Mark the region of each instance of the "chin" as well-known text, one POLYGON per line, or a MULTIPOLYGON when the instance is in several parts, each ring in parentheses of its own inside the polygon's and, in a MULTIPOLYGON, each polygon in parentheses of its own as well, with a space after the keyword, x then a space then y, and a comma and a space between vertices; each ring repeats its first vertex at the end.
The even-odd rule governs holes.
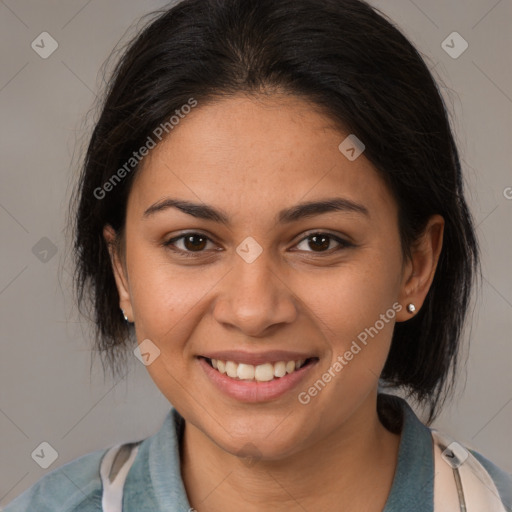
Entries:
POLYGON ((244 419, 238 418, 235 425, 224 422, 221 426, 216 424, 200 428, 202 432, 224 451, 241 458, 249 458, 261 460, 279 460, 287 457, 298 451, 300 447, 311 433, 307 433, 294 421, 290 423, 291 416, 275 416, 262 423, 257 423, 253 416, 244 419))

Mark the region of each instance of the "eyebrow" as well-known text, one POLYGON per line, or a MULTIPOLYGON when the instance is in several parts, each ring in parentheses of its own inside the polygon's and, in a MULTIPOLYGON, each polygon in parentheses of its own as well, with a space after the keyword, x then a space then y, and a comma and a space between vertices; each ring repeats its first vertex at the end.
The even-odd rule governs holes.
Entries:
MULTIPOLYGON (((327 213, 334 212, 338 212, 357 213, 365 216, 370 217, 369 211, 364 205, 345 198, 336 197, 318 201, 305 202, 283 210, 278 213, 277 218, 279 223, 285 224, 327 213)), ((144 211, 143 218, 147 218, 157 213, 171 208, 175 208, 187 214, 199 219, 208 220, 220 223, 229 226, 230 222, 229 216, 223 211, 205 204, 195 203, 189 201, 170 198, 165 198, 150 206, 144 211)))

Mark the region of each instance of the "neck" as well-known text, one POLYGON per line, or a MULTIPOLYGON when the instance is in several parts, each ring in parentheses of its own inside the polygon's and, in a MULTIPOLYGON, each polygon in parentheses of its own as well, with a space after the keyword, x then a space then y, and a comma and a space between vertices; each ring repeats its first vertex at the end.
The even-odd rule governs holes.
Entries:
POLYGON ((371 395, 345 423, 318 442, 284 459, 276 460, 257 460, 249 463, 221 449, 197 428, 187 422, 184 433, 182 451, 182 474, 191 506, 200 512, 227 512, 243 510, 247 512, 266 510, 280 511, 329 510, 338 510, 341 503, 345 512, 360 511, 382 511, 390 491, 397 463, 400 436, 389 432, 377 417, 376 393, 371 395))

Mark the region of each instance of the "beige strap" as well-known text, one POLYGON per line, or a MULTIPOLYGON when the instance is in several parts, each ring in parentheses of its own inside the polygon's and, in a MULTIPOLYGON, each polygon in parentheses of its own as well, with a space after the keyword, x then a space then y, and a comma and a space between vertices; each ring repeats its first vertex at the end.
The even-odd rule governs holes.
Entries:
POLYGON ((476 458, 464 447, 445 434, 431 428, 434 445, 434 512, 506 512, 495 484, 488 472, 476 458))
MULTIPOLYGON (((454 479, 453 470, 451 466, 443 460, 442 456, 443 448, 436 442, 434 442, 434 512, 459 512, 461 509, 456 483, 454 479)), ((432 433, 435 441, 434 431, 432 433)))

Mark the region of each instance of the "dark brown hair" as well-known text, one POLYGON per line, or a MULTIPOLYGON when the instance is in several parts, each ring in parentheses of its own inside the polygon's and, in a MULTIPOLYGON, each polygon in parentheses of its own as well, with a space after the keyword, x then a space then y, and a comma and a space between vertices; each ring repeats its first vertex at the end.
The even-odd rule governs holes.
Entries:
POLYGON ((186 0, 152 15, 152 19, 127 46, 108 83, 100 113, 88 147, 73 203, 74 249, 76 260, 76 289, 81 307, 89 297, 97 329, 96 346, 115 373, 121 369, 133 328, 125 322, 119 309, 119 298, 102 229, 108 223, 122 236, 128 195, 138 164, 101 199, 97 191, 122 167, 162 122, 166 121, 193 97, 200 104, 241 92, 249 94, 280 89, 308 100, 365 143, 365 155, 385 179, 399 207, 399 229, 403 252, 407 256, 414 240, 421 234, 431 214, 441 214, 445 220, 444 243, 434 280, 422 308, 414 318, 395 325, 391 349, 381 377, 382 383, 402 388, 422 404, 430 406, 430 423, 453 386, 459 345, 475 276, 479 266, 479 252, 471 216, 464 197, 461 168, 445 105, 436 83, 420 54, 392 23, 366 3, 358 0, 186 0))

